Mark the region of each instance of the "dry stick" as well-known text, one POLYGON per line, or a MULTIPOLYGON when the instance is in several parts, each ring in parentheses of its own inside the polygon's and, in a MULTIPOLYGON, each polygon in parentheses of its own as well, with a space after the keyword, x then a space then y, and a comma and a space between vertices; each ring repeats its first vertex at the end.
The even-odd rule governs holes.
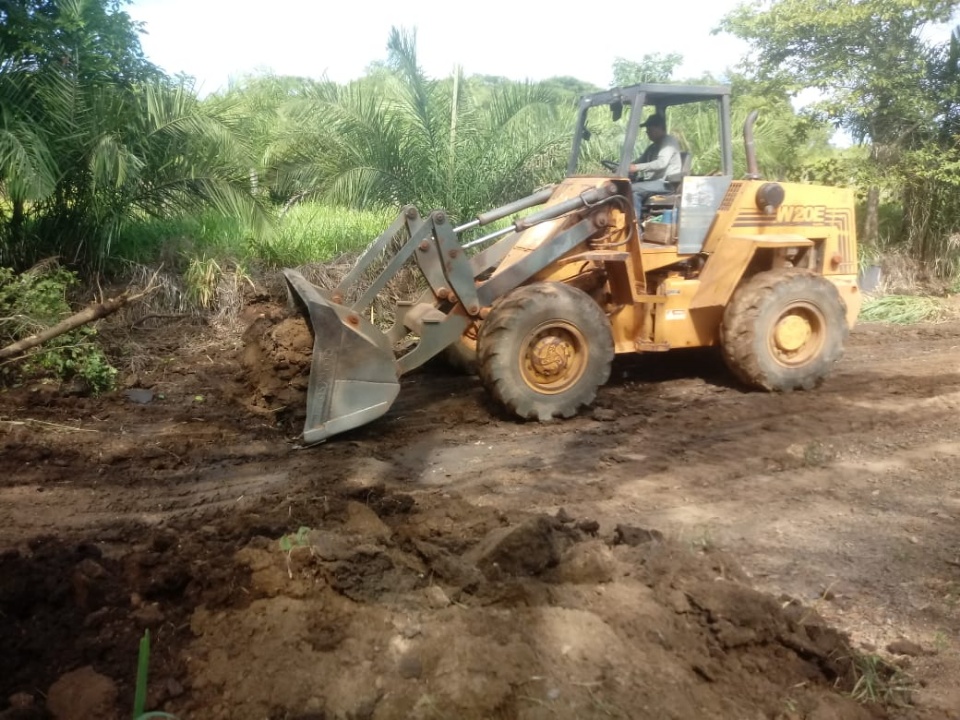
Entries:
POLYGON ((103 318, 115 312, 130 303, 139 300, 156 290, 155 280, 157 275, 155 272, 146 288, 141 292, 133 295, 129 294, 129 289, 117 297, 105 300, 99 303, 95 303, 42 332, 28 337, 0 349, 0 360, 18 356, 30 349, 83 325, 103 318))
POLYGON ((54 423, 33 419, 28 419, 24 421, 0 420, 0 423, 18 426, 25 426, 29 424, 37 424, 51 427, 59 429, 64 429, 74 431, 99 433, 101 431, 94 429, 90 429, 54 423))

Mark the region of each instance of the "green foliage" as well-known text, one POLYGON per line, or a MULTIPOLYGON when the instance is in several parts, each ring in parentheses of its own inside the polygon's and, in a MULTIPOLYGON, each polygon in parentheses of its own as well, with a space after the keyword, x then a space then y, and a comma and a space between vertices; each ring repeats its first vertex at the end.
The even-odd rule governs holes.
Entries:
POLYGON ((954 277, 960 269, 960 160, 960 31, 955 30, 949 42, 938 49, 930 71, 932 95, 938 99, 937 122, 915 137, 901 157, 897 168, 901 184, 906 230, 905 243, 913 256, 942 278, 954 277))
POLYGON ((904 671, 875 654, 854 656, 853 668, 856 676, 856 681, 851 693, 852 698, 861 703, 896 705, 902 706, 907 703, 911 684, 904 671))
POLYGON ((743 3, 723 19, 720 28, 752 43, 747 61, 760 80, 781 84, 793 90, 813 88, 823 93, 822 110, 858 138, 869 138, 878 143, 892 143, 913 127, 918 116, 928 115, 932 104, 925 90, 929 52, 920 34, 927 23, 948 21, 955 4, 954 0, 864 0, 853 4, 847 0, 775 0, 759 10, 756 4, 743 3))
MULTIPOLYGON (((930 24, 947 22, 958 5, 956 0, 868 0, 852 3, 842 0, 776 0, 761 7, 746 2, 725 17, 720 27, 750 42, 753 48, 745 61, 756 81, 767 87, 786 87, 792 92, 814 89, 821 98, 814 106, 816 113, 846 130, 857 141, 870 143, 870 152, 845 170, 862 189, 873 189, 872 197, 902 202, 905 229, 898 236, 912 257, 938 276, 949 277, 960 268, 960 203, 954 190, 958 176, 956 147, 960 121, 960 43, 956 35, 948 43, 936 44, 925 39, 924 32, 930 24)), ((867 203, 864 241, 876 243, 877 203, 867 203)))
POLYGON ((862 185, 865 179, 863 171, 868 154, 862 146, 855 146, 844 150, 826 150, 811 155, 797 168, 793 179, 800 181, 826 185, 846 187, 862 185))
POLYGON ((158 216, 210 206, 242 219, 257 231, 269 231, 262 206, 251 196, 248 149, 237 133, 238 118, 230 105, 211 108, 200 104, 189 84, 169 81, 143 59, 136 27, 113 0, 22 0, 10 13, 23 23, 7 34, 14 55, 0 63, 0 193, 10 201, 10 216, 0 216, 0 263, 14 268, 28 267, 39 258, 58 255, 87 269, 102 269, 126 223, 143 214, 158 216))
POLYGON ((104 79, 115 81, 146 81, 159 79, 163 74, 146 59, 139 44, 140 25, 131 21, 130 17, 119 9, 122 4, 129 4, 129 0, 112 0, 98 2, 94 0, 10 0, 0 5, 0 46, 4 51, 2 65, 31 70, 56 65, 86 81, 104 79))
MULTIPOLYGON (((60 321, 72 313, 65 297, 69 289, 77 284, 76 274, 61 268, 50 270, 36 269, 18 275, 8 268, 0 268, 0 345, 7 345, 34 334, 60 321)), ((85 325, 48 341, 14 365, 0 365, 0 378, 9 381, 31 377, 51 377, 62 381, 78 378, 86 382, 95 394, 114 388, 117 371, 111 366, 97 342, 97 331, 92 325, 85 325)))
POLYGON ((195 300, 210 294, 213 283, 204 281, 225 271, 238 270, 242 280, 247 274, 245 269, 261 264, 271 267, 291 267, 307 263, 327 261, 361 249, 383 232, 396 217, 394 210, 374 211, 357 210, 305 201, 278 212, 273 221, 276 230, 267 236, 256 235, 238 219, 209 211, 163 218, 146 217, 128 224, 115 247, 115 259, 142 265, 162 263, 165 267, 183 274, 195 300))
POLYGON ((149 628, 144 633, 139 644, 133 716, 135 720, 143 715, 146 709, 146 700, 149 666, 150 644, 150 639, 149 628))
POLYGON ((274 267, 293 267, 308 263, 321 262, 335 258, 343 254, 361 250, 384 231, 395 218, 396 214, 391 210, 379 211, 354 210, 311 202, 294 206, 279 219, 277 231, 270 239, 253 242, 250 250, 256 258, 274 267))
MULTIPOLYGON (((284 266, 325 259, 360 248, 384 229, 400 206, 411 203, 425 211, 444 207, 456 222, 515 199, 564 176, 578 95, 598 89, 569 76, 532 84, 485 76, 428 78, 418 64, 415 35, 394 28, 388 39, 386 60, 371 63, 365 78, 345 85, 299 77, 250 76, 200 102, 188 81, 166 78, 142 56, 138 28, 120 8, 121 0, 19 0, 0 6, 0 41, 16 48, 10 59, 0 61, 0 264, 22 269, 55 254, 83 271, 111 271, 127 263, 161 262, 183 273, 199 305, 212 302, 212 278, 230 273, 241 279, 254 260, 284 266)), ((733 103, 736 124, 754 107, 763 111, 756 130, 761 166, 767 177, 792 177, 825 145, 823 125, 796 116, 785 95, 735 77, 747 91, 733 103)), ((708 173, 718 168, 720 153, 715 112, 688 108, 673 110, 672 125, 694 155, 694 172, 708 173)), ((669 80, 682 57, 653 53, 635 62, 618 57, 613 72, 617 83, 669 80)), ((607 122, 586 149, 587 165, 605 157, 622 139, 622 127, 607 122)), ((743 172, 743 151, 735 141, 737 173, 743 172)))
MULTIPOLYGON (((202 104, 208 111, 216 113, 228 112, 234 119, 235 131, 243 138, 249 152, 247 158, 251 192, 260 197, 266 197, 276 203, 286 202, 291 194, 277 176, 275 144, 282 140, 288 120, 287 112, 290 105, 306 93, 316 92, 327 83, 303 77, 279 76, 265 74, 244 76, 231 82, 228 88, 205 99, 202 104)), ((366 85, 379 85, 380 70, 372 70, 375 74, 364 79, 366 85)))
POLYGON ((533 83, 505 83, 482 87, 479 93, 463 74, 444 80, 429 79, 418 66, 415 37, 394 28, 389 40, 387 63, 378 70, 376 87, 362 81, 341 86, 328 82, 308 87, 281 108, 281 129, 268 152, 275 171, 276 194, 288 197, 308 196, 336 205, 358 209, 394 209, 411 202, 424 210, 444 208, 455 218, 465 218, 523 195, 562 176, 573 123, 574 103, 544 85, 533 83))
POLYGON ((621 87, 644 83, 663 83, 670 82, 675 71, 683 61, 682 55, 675 53, 664 54, 660 53, 650 53, 644 55, 638 63, 621 57, 616 57, 613 66, 613 85, 621 87))
POLYGON ((284 552, 289 554, 293 549, 303 547, 309 546, 309 534, 312 529, 306 526, 301 526, 295 534, 287 534, 281 537, 279 541, 280 549, 284 552))
POLYGON ((145 265, 161 263, 168 269, 183 271, 192 259, 205 256, 221 258, 232 257, 244 259, 248 257, 247 247, 253 242, 253 231, 245 225, 240 217, 222 214, 213 210, 200 210, 199 212, 171 214, 163 217, 143 216, 132 218, 124 225, 113 247, 112 260, 108 265, 108 269, 120 268, 127 263, 145 265))
MULTIPOLYGON (((591 83, 567 76, 559 76, 557 77, 547 78, 540 83, 541 87, 555 94, 560 98, 566 97, 575 103, 580 96, 600 91, 603 89, 591 83)), ((500 84, 511 84, 509 80, 501 79, 500 84)), ((473 76, 470 80, 472 84, 476 84, 477 80, 473 76)))

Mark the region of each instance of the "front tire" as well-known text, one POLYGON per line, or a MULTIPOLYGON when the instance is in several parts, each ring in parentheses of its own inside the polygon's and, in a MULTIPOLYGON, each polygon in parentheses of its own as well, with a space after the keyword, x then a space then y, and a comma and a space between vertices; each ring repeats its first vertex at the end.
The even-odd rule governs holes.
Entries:
POLYGON ((608 381, 615 351, 610 324, 602 309, 587 293, 562 283, 542 282, 518 288, 503 297, 493 308, 481 328, 478 340, 479 376, 484 385, 498 402, 520 418, 546 421, 556 417, 571 417, 595 399, 597 389, 608 381))
POLYGON ((476 334, 474 333, 471 340, 463 336, 455 343, 445 348, 442 354, 444 360, 451 369, 466 375, 478 375, 478 360, 476 334))
POLYGON ((476 375, 479 362, 477 358, 477 336, 479 332, 479 321, 473 321, 458 341, 444 348, 442 355, 445 362, 452 370, 467 375, 476 375))
POLYGON ((796 389, 812 389, 820 385, 843 354, 844 344, 849 334, 845 305, 836 287, 827 278, 805 270, 787 269, 762 272, 748 279, 735 293, 724 314, 721 330, 721 347, 726 364, 739 379, 748 385, 771 391, 788 391, 796 389))

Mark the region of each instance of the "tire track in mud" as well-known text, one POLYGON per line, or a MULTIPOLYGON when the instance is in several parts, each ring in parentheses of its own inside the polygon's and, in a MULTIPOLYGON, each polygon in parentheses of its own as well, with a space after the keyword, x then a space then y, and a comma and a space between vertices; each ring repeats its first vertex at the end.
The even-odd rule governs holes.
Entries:
POLYGON ((790 468, 798 464, 789 452, 797 442, 808 449, 800 454, 817 455, 817 444, 860 444, 863 436, 897 436, 916 413, 922 426, 951 422, 960 403, 960 372, 942 373, 954 365, 950 351, 931 355, 909 365, 909 375, 902 372, 902 360, 889 359, 881 363, 849 361, 819 391, 773 395, 714 387, 702 380, 639 383, 631 382, 603 389, 597 404, 619 416, 609 421, 596 421, 588 416, 550 425, 497 423, 428 431, 411 444, 389 445, 376 455, 394 468, 397 479, 414 486, 447 486, 466 493, 474 487, 505 494, 504 510, 513 500, 519 483, 548 506, 554 494, 568 500, 586 500, 610 491, 605 478, 629 475, 652 484, 657 474, 681 465, 689 482, 721 481, 774 467, 790 468), (495 470, 504 475, 498 483, 495 470))
POLYGON ((68 481, 51 484, 34 484, 0 488, 0 545, 13 545, 25 535, 63 534, 84 533, 117 524, 130 523, 146 526, 156 526, 169 519, 194 515, 198 518, 227 509, 247 510, 265 497, 292 490, 287 471, 271 472, 267 465, 249 465, 237 468, 220 468, 180 479, 176 484, 122 491, 107 484, 101 487, 72 484, 68 481))
POLYGON ((518 506, 547 507, 608 497, 619 486, 632 483, 639 502, 648 507, 664 490, 661 475, 683 467, 683 484, 721 483, 773 467, 791 468, 797 463, 787 450, 799 443, 815 455, 818 443, 840 443, 863 435, 898 436, 904 423, 949 424, 960 400, 960 363, 952 359, 960 344, 960 324, 908 331, 871 326, 855 331, 838 371, 819 390, 779 395, 744 391, 728 376, 718 355, 703 351, 622 359, 610 384, 600 390, 595 408, 573 419, 543 424, 510 420, 489 400, 475 378, 427 371, 406 378, 396 405, 382 419, 315 447, 295 452, 282 439, 248 441, 243 432, 229 436, 225 419, 212 424, 171 422, 162 413, 113 437, 106 421, 97 448, 70 447, 56 467, 23 468, 0 488, 0 539, 49 530, 48 516, 64 517, 57 509, 72 508, 69 527, 77 530, 126 517, 154 522, 179 514, 221 509, 242 496, 248 498, 372 472, 367 460, 376 460, 379 481, 401 483, 409 492, 441 490, 476 495, 478 501, 507 509, 518 506))

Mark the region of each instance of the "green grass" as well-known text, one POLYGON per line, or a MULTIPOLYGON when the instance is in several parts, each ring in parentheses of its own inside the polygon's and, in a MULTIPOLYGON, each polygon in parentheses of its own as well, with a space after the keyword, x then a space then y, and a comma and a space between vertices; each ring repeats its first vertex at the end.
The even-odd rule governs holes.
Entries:
POLYGON ((163 718, 170 720, 176 720, 175 716, 168 713, 157 711, 146 712, 148 676, 149 672, 150 638, 149 630, 146 630, 139 645, 133 716, 133 720, 145 720, 163 718))
POLYGON ((305 203, 293 207, 285 214, 277 213, 274 232, 258 237, 237 218, 225 216, 213 212, 162 219, 146 218, 127 226, 115 246, 114 257, 121 262, 151 265, 162 263, 167 267, 183 270, 198 260, 227 260, 248 264, 264 264, 270 267, 284 267, 324 261, 361 249, 386 229, 396 216, 394 211, 358 211, 312 203, 305 203))
POLYGON ((860 322, 883 322, 897 324, 912 324, 926 322, 933 322, 943 319, 946 314, 946 310, 942 301, 933 297, 891 294, 869 299, 864 304, 859 317, 860 322))
POLYGON ((293 207, 278 220, 276 232, 272 237, 253 240, 248 247, 249 257, 275 267, 288 267, 333 259, 345 253, 361 250, 387 228, 397 215, 395 211, 359 211, 313 203, 304 203, 293 207))
POLYGON ((850 694, 855 701, 862 703, 881 703, 902 706, 909 696, 910 680, 901 669, 891 664, 874 654, 853 657, 853 666, 856 682, 850 694))
POLYGON ((221 215, 215 212, 208 211, 200 214, 158 218, 147 217, 126 226, 115 244, 112 254, 115 260, 143 265, 153 265, 161 263, 168 267, 179 267, 198 257, 243 257, 248 254, 246 248, 251 240, 251 233, 238 218, 221 215))

